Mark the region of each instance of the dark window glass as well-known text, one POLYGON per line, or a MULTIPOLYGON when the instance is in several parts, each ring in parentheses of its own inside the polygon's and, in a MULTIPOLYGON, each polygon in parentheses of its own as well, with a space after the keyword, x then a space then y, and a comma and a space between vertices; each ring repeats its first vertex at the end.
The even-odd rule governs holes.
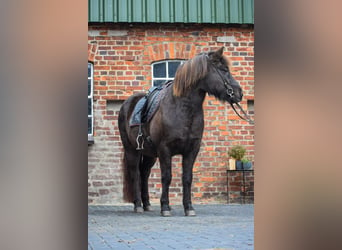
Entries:
POLYGON ((88 96, 92 95, 91 94, 91 79, 88 79, 88 96))
POLYGON ((92 132, 92 118, 88 117, 88 134, 91 134, 92 132))
POLYGON ((162 63, 154 64, 153 73, 153 77, 166 77, 166 63, 164 62, 162 63))
POLYGON ((159 86, 165 82, 165 80, 154 80, 153 82, 153 86, 157 87, 158 86, 159 86))
POLYGON ((88 63, 88 77, 91 77, 91 65, 92 64, 88 63))
POLYGON ((180 64, 180 62, 169 62, 168 69, 169 73, 169 77, 172 78, 176 77, 175 76, 176 71, 178 67, 180 64))
POLYGON ((90 98, 88 98, 88 115, 91 115, 92 113, 92 102, 90 98))
POLYGON ((254 100, 247 100, 247 109, 249 114, 254 115, 254 100))

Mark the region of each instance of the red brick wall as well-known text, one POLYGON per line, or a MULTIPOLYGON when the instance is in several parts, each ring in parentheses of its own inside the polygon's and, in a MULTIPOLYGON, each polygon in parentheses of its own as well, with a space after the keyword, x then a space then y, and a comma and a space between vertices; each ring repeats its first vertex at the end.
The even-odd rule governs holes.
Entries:
MULTIPOLYGON (((122 150, 120 138, 117 126, 117 115, 122 101, 135 92, 147 91, 151 86, 151 62, 166 59, 188 59, 201 52, 214 50, 222 46, 226 46, 225 53, 231 60, 233 74, 244 90, 244 99, 241 103, 242 107, 247 111, 247 99, 254 100, 254 28, 230 27, 226 25, 171 25, 151 24, 129 25, 121 24, 115 25, 89 26, 88 41, 88 60, 94 64, 94 144, 88 146, 88 180, 89 203, 96 204, 109 204, 122 202, 122 175, 121 171, 122 150)), ((205 129, 201 149, 194 167, 193 192, 194 202, 204 202, 210 200, 217 202, 227 200, 227 182, 228 150, 231 145, 240 144, 245 145, 250 159, 254 160, 254 127, 246 122, 239 119, 228 105, 217 101, 212 97, 207 97, 204 104, 205 114, 205 129)), ((182 200, 181 167, 180 162, 181 156, 173 158, 173 177, 170 189, 170 202, 179 204, 182 200)), ((152 201, 158 201, 161 193, 159 166, 158 162, 152 171, 150 181, 150 194, 152 201)))

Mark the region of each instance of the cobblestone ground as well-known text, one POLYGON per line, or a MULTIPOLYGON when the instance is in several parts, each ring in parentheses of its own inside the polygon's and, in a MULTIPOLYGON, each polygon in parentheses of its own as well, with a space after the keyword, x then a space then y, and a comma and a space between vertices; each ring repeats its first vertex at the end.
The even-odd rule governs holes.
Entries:
POLYGON ((161 217, 159 207, 155 205, 153 211, 140 214, 133 213, 133 206, 89 206, 88 213, 88 249, 116 249, 120 250, 129 249, 140 249, 138 250, 151 249, 161 250, 168 249, 191 249, 195 250, 212 249, 234 249, 238 250, 250 249, 254 249, 254 205, 249 204, 243 205, 234 205, 221 204, 217 205, 194 205, 197 216, 193 217, 185 217, 182 206, 172 206, 172 217, 161 217))

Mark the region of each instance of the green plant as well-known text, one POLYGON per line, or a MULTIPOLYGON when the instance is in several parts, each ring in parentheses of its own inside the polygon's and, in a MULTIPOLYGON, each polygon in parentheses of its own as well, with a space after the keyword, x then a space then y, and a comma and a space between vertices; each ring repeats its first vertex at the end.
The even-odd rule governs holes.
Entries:
POLYGON ((244 163, 250 162, 248 159, 244 157, 245 158, 243 158, 240 160, 244 163))
POLYGON ((234 146, 230 149, 228 151, 228 155, 238 161, 241 161, 243 158, 246 152, 246 150, 243 146, 239 145, 236 145, 234 146))

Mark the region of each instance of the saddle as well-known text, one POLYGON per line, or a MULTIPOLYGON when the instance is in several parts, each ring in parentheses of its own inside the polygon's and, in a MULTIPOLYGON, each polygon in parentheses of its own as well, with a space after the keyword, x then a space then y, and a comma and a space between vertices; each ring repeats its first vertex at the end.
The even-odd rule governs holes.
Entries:
POLYGON ((158 108, 160 103, 166 92, 167 87, 171 85, 173 81, 168 81, 163 84, 157 87, 154 87, 150 88, 146 95, 138 101, 134 108, 133 112, 130 119, 129 124, 131 127, 134 126, 140 126, 145 123, 150 121, 158 108))

